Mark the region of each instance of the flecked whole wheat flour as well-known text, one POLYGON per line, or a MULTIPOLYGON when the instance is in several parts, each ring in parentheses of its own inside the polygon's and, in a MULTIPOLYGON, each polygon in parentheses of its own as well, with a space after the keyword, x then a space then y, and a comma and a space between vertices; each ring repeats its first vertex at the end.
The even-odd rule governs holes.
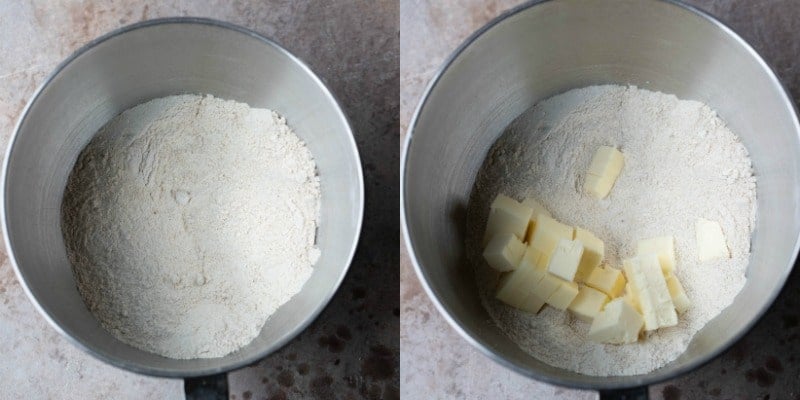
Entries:
POLYGON ((299 291, 310 275, 319 252, 315 247, 315 232, 320 205, 319 183, 311 153, 278 113, 208 96, 184 95, 156 99, 127 110, 107 124, 81 153, 66 187, 62 213, 62 228, 77 284, 87 306, 105 328, 122 341, 144 350, 177 359, 222 357, 246 345, 258 335, 267 318, 299 291))
POLYGON ((467 246, 469 259, 475 270, 485 306, 498 326, 510 336, 524 351, 549 364, 589 375, 608 376, 648 373, 677 358, 687 347, 694 334, 731 303, 744 284, 756 207, 756 182, 746 148, 709 107, 699 102, 680 100, 674 96, 631 87, 595 86, 570 91, 543 101, 514 121, 490 151, 477 177, 469 204, 467 246), (493 291, 498 276, 482 260, 480 242, 491 201, 500 192, 520 199, 531 196, 541 201, 557 220, 592 231, 606 243, 605 264, 620 268, 622 259, 634 256, 637 240, 662 235, 674 235, 678 276, 693 304, 685 314, 679 315, 679 325, 651 332, 637 343, 622 345, 598 344, 587 340, 588 324, 579 321, 567 313, 546 306, 538 316, 514 309, 494 300, 493 291), (583 193, 584 176, 596 148, 602 145, 616 146, 624 153, 625 165, 609 196, 599 201, 583 193), (704 263, 697 262, 694 224, 699 217, 721 223, 732 258, 704 263))

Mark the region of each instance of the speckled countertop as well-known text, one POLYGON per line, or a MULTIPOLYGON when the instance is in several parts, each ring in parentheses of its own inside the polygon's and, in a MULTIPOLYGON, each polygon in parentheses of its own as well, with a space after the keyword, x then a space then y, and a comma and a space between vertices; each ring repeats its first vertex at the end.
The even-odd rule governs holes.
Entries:
MULTIPOLYGON (((142 20, 170 16, 198 16, 214 18, 245 26, 272 38, 307 62, 341 100, 354 128, 365 171, 366 209, 361 244, 348 276, 334 299, 310 328, 274 355, 252 366, 230 373, 231 399, 335 398, 354 399, 399 398, 399 364, 398 235, 398 88, 399 6, 395 0, 339 0, 322 2, 307 0, 244 1, 188 0, 150 1, 0 0, 0 146, 4 150, 18 116, 33 91, 61 60, 86 42, 113 29, 142 20)), ((24 294, 2 250, 0 262, 0 399, 182 399, 182 381, 141 376, 108 366, 77 349, 49 327, 24 294)))
MULTIPOLYGON (((505 369, 477 352, 446 323, 424 293, 411 267, 405 247, 401 242, 401 391, 403 399, 458 398, 481 399, 595 399, 597 393, 561 388, 530 380, 505 369)), ((800 268, 795 268, 786 286, 772 308, 749 334, 719 358, 692 373, 650 388, 651 398, 669 400, 688 399, 800 399, 800 276, 800 268)), ((427 83, 442 62, 467 36, 494 17, 521 2, 517 0, 447 0, 443 1, 401 0, 401 107, 401 137, 405 131, 411 116, 427 83)), ((752 44, 772 65, 791 91, 796 101, 800 98, 800 10, 796 0, 693 0, 688 2, 713 14, 728 24, 752 44)))

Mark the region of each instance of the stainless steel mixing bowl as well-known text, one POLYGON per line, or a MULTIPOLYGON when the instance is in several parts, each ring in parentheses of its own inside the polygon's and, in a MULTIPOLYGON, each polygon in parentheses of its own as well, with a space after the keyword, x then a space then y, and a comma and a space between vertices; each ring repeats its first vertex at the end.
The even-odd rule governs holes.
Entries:
POLYGON ((280 348, 313 321, 335 293, 347 271, 359 237, 363 207, 363 179, 359 157, 349 123, 333 95, 306 65, 275 43, 249 30, 210 20, 187 18, 155 20, 126 27, 93 41, 61 64, 33 97, 20 118, 4 165, 2 213, 5 242, 14 268, 27 293, 42 314, 59 331, 84 350, 111 364, 141 373, 173 377, 209 375, 249 364, 280 348), (60 206, 66 180, 79 153, 101 126, 122 111, 150 99, 182 93, 209 94, 279 111, 307 144, 316 161, 321 183, 321 219, 316 240, 322 254, 303 290, 271 316, 257 338, 239 351, 220 358, 184 360, 167 359, 123 344, 102 328, 86 307, 77 290, 66 254, 60 227, 60 206))
POLYGON ((690 370, 715 357, 745 333, 769 307, 781 289, 795 261, 800 231, 800 128, 792 101, 773 72, 747 43, 717 20, 695 9, 666 1, 620 0, 591 1, 559 0, 524 5, 506 13, 471 36, 446 62, 427 89, 411 123, 401 166, 403 230, 418 277, 443 316, 466 340, 495 361, 522 374, 556 384, 584 388, 609 389, 644 385, 670 378, 690 370), (464 214, 476 174, 492 144, 515 117, 541 100, 573 88, 606 83, 628 84, 705 102, 717 111, 749 149, 758 181, 758 211, 747 283, 732 305, 695 335, 685 353, 664 367, 645 375, 610 377, 592 377, 553 367, 526 354, 494 325, 479 300, 473 273, 464 256, 464 214))

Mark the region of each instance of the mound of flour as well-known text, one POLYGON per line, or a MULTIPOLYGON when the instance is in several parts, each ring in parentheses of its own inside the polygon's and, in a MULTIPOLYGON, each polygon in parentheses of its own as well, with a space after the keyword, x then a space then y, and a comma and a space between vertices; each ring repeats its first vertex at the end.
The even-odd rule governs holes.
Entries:
POLYGON ((270 315, 297 293, 311 274, 319 254, 315 246, 315 233, 320 205, 319 183, 311 153, 278 113, 208 96, 184 95, 156 99, 127 110, 103 127, 80 155, 68 181, 62 207, 62 229, 79 290, 90 310, 105 328, 122 341, 143 350, 178 359, 222 357, 246 345, 256 337, 270 315))
POLYGON ((477 177, 468 208, 467 239, 468 257, 474 268, 485 306, 495 321, 524 351, 551 365, 594 376, 632 375, 650 372, 677 358, 687 347, 694 334, 730 304, 744 285, 756 208, 756 184, 747 150, 714 111, 700 102, 679 100, 674 96, 629 87, 613 86, 595 86, 570 91, 543 101, 514 121, 492 148, 477 177), (624 345, 596 344, 587 339, 588 325, 561 311, 546 307, 537 316, 517 310, 496 301, 492 293, 498 277, 482 260, 480 242, 491 202, 499 192, 521 199, 529 195, 539 200, 560 222, 589 229, 606 243, 606 264, 619 267, 623 259, 634 256, 637 240, 655 236, 674 235, 677 262, 676 273, 693 304, 680 318, 677 326, 651 332, 637 343, 624 345), (584 177, 596 148, 602 145, 617 146, 625 156, 625 165, 609 196, 599 201, 583 193, 584 177), (732 258, 701 264, 697 261, 694 224, 699 217, 721 223, 732 258))

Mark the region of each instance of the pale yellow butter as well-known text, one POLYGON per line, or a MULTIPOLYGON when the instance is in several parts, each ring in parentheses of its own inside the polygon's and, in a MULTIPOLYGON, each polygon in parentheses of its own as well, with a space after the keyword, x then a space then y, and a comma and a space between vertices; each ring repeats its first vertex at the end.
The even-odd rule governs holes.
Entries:
POLYGON ((526 246, 512 233, 500 233, 492 239, 484 250, 483 255, 490 267, 501 272, 510 271, 516 268, 526 250, 526 246))
POLYGON ((584 286, 580 288, 577 296, 567 308, 578 318, 589 323, 595 317, 609 300, 608 296, 601 292, 587 286, 584 286))
POLYGON ((654 330, 660 327, 673 326, 677 324, 677 315, 663 275, 657 255, 653 253, 647 253, 624 261, 624 272, 638 298, 645 325, 645 330, 654 330))
POLYGON ((584 186, 587 193, 593 197, 599 200, 605 198, 610 192, 613 186, 614 181, 608 178, 596 176, 596 175, 587 174, 585 180, 584 186))
POLYGON ((588 277, 592 270, 600 265, 604 257, 604 242, 598 238, 593 233, 579 227, 575 227, 574 234, 574 239, 583 243, 584 251, 576 273, 575 280, 579 282, 583 281, 588 277))
POLYGON ((491 205, 490 215, 489 215, 483 240, 483 245, 485 245, 495 236, 501 233, 511 233, 518 237, 521 241, 525 239, 526 231, 533 212, 531 208, 524 205, 509 197, 499 193, 491 205))
POLYGON ((548 264, 548 272, 567 281, 572 281, 577 271, 584 250, 583 245, 580 241, 564 239, 561 239, 558 244, 553 253, 548 264))
POLYGON ((561 284, 555 292, 549 296, 546 303, 551 306, 560 310, 566 310, 567 308, 577 296, 579 292, 579 289, 577 284, 573 282, 565 282, 567 281, 561 283, 561 284))
POLYGON ((561 285, 565 281, 549 273, 545 273, 543 277, 533 289, 531 293, 546 301, 561 285))
POLYGON ((558 290, 560 286, 566 282, 555 276, 546 272, 543 272, 544 275, 534 287, 526 301, 526 310, 527 310, 536 314, 552 295, 558 290))
POLYGON ((667 286, 671 297, 675 307, 676 312, 680 314, 684 313, 691 306, 691 302, 685 292, 679 280, 673 275, 669 275, 666 279, 667 286))
POLYGON ((696 233, 697 251, 698 257, 701 262, 719 258, 729 258, 730 255, 721 226, 717 222, 699 218, 696 224, 696 233))
POLYGON ((625 294, 623 298, 631 304, 635 309, 641 313, 641 308, 640 303, 635 291, 631 288, 630 282, 627 282, 625 289, 625 294))
POLYGON ((637 244, 637 254, 655 253, 658 257, 663 273, 666 275, 670 274, 674 271, 676 262, 675 261, 674 240, 673 236, 662 236, 640 240, 637 244))
POLYGON ((522 201, 522 205, 529 207, 533 210, 524 240, 526 243, 530 243, 536 226, 537 216, 541 214, 551 218, 551 215, 548 210, 535 199, 530 197, 528 197, 522 201))
POLYGON ((626 280, 621 270, 613 268, 606 268, 598 267, 592 271, 585 283, 589 286, 601 291, 608 295, 612 299, 620 296, 625 288, 626 280))
POLYGON ((589 330, 588 337, 595 342, 617 344, 631 343, 637 341, 644 322, 642 317, 635 308, 622 298, 618 298, 606 304, 603 310, 595 317, 589 330))
POLYGON ((539 312, 544 305, 546 301, 535 294, 531 293, 527 299, 526 298, 526 303, 523 309, 524 310, 535 314, 539 312))
POLYGON ((624 158, 622 153, 614 147, 608 146, 599 146, 596 151, 589 167, 588 173, 598 176, 602 176, 612 174, 616 176, 623 167, 624 163, 624 158))
POLYGON ((543 214, 547 216, 551 217, 550 212, 539 202, 534 198, 528 197, 523 200, 521 204, 530 208, 534 211, 533 212, 531 219, 535 221, 538 214, 543 214))
POLYGON ((623 155, 620 151, 613 147, 607 146, 600 146, 596 151, 588 170, 584 186, 587 193, 598 199, 605 198, 608 194, 613 186, 623 167, 624 163, 623 155))
POLYGON ((552 255, 560 240, 564 239, 573 240, 573 227, 561 223, 552 218, 542 214, 537 217, 536 227, 532 236, 529 246, 533 247, 541 252, 543 256, 540 260, 541 265, 548 266, 552 255))
POLYGON ((506 274, 500 279, 495 296, 499 300, 514 307, 527 310, 528 305, 526 301, 534 288, 547 272, 536 267, 535 255, 533 250, 528 248, 525 253, 517 268, 506 274))

